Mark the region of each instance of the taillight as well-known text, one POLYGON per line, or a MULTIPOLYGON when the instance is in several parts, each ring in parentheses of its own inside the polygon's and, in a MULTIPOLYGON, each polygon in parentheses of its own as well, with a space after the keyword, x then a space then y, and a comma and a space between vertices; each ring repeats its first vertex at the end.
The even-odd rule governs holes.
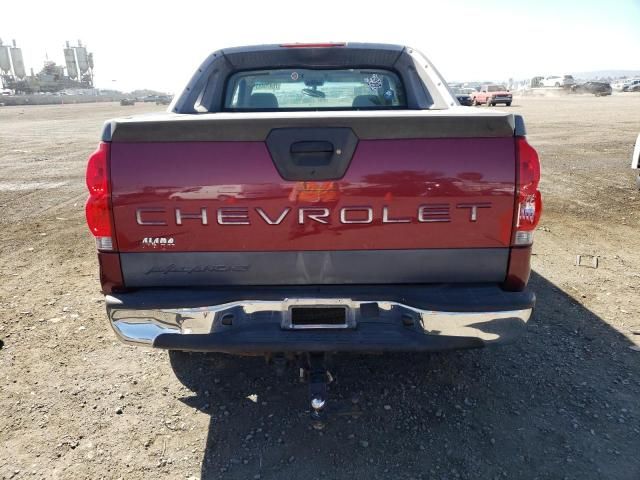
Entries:
POLYGON ((108 172, 110 153, 110 143, 101 142, 95 152, 90 156, 87 167, 86 174, 86 184, 89 191, 89 195, 85 207, 86 218, 89 229, 96 239, 97 249, 105 251, 114 250, 113 230, 111 217, 110 188, 108 172))
POLYGON ((533 232, 538 224, 542 211, 541 195, 538 189, 540 178, 540 164, 538 155, 535 149, 527 142, 525 137, 516 137, 517 181, 517 210, 516 214, 514 235, 512 245, 530 245, 533 241, 533 232))

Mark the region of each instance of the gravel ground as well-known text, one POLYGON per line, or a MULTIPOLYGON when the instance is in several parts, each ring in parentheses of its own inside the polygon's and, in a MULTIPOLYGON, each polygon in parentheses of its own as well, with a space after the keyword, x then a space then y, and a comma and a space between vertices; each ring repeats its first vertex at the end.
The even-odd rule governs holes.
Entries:
POLYGON ((526 116, 530 141, 541 151, 545 212, 536 239, 532 287, 538 295, 538 308, 525 337, 519 343, 502 348, 428 355, 339 356, 336 382, 331 385, 331 400, 353 414, 337 416, 323 432, 314 431, 308 422, 306 385, 298 383, 292 371, 281 378, 259 358, 185 356, 170 363, 166 352, 131 348, 117 342, 107 323, 99 287, 93 241, 85 228, 83 171, 88 153, 95 147, 103 119, 129 112, 140 113, 159 109, 151 104, 125 108, 112 104, 17 107, 0 108, 0 358, 0 478, 245 479, 319 478, 468 479, 640 479, 640 252, 634 242, 640 227, 640 197, 629 165, 633 144, 640 127, 640 94, 603 97, 518 98, 512 109, 526 116), (598 269, 575 266, 576 254, 598 255, 598 269))

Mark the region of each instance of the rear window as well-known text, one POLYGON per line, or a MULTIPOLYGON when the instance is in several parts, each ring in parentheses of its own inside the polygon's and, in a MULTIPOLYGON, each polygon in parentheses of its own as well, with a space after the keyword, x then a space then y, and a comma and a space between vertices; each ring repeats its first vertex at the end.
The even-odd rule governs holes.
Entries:
POLYGON ((377 69, 275 69, 271 70, 249 71, 236 73, 229 78, 226 91, 225 109, 234 111, 319 110, 382 109, 406 108, 406 99, 402 82, 394 72, 377 69))
POLYGON ((503 85, 489 85, 487 89, 488 92, 493 92, 506 91, 506 87, 503 85))

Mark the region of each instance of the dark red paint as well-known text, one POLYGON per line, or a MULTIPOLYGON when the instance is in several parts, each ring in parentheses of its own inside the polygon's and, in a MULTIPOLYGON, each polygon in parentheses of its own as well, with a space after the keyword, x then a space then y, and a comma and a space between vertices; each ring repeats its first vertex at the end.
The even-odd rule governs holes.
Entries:
MULTIPOLYGON (((346 174, 342 179, 329 182, 293 182, 283 180, 278 173, 263 142, 113 143, 111 153, 111 171, 117 243, 121 252, 147 251, 150 247, 141 246, 144 237, 172 237, 176 246, 155 248, 176 251, 257 251, 509 247, 514 213, 515 157, 513 138, 457 138, 453 139, 380 140, 360 141, 346 174), (367 206, 374 208, 374 222, 370 224, 340 224, 339 208, 367 206), (451 221, 447 223, 418 223, 417 216, 419 205, 449 205, 451 221), (217 225, 216 211, 221 207, 248 208, 251 225, 217 225), (296 210, 300 207, 326 207, 334 212, 327 226, 310 220, 299 226, 296 210), (203 207, 207 207, 209 224, 203 226, 199 220, 185 220, 182 226, 175 225, 174 210, 177 206, 184 213, 196 213, 203 207), (141 226, 136 223, 136 208, 158 208, 166 211, 147 215, 148 220, 167 220, 168 226, 141 226), (254 209, 259 206, 273 220, 286 208, 292 209, 280 225, 268 225, 254 209), (479 208, 477 222, 471 222, 469 208, 456 208, 460 204, 490 203, 490 208, 479 208), (383 206, 388 206, 391 218, 412 218, 410 223, 383 224, 381 218, 383 206)), ((355 212, 350 218, 359 218, 355 212)))
POLYGON ((118 253, 112 253, 98 252, 98 256, 100 272, 100 280, 102 287, 102 292, 105 294, 109 294, 113 292, 124 288, 123 278, 121 268, 120 257, 118 253))
POLYGON ((531 268, 530 260, 532 247, 530 246, 526 246, 524 247, 514 247, 510 250, 509 263, 507 274, 503 287, 505 290, 514 291, 522 291, 527 284, 530 276, 531 268))

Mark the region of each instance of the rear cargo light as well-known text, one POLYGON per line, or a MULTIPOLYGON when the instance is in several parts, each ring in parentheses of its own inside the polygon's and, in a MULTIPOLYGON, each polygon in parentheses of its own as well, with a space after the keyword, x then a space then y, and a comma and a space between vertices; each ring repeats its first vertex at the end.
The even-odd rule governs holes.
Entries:
POLYGON ((90 156, 87 167, 86 176, 86 184, 89 191, 89 195, 85 207, 86 218, 89 229, 96 239, 97 250, 106 251, 114 250, 113 232, 111 216, 110 191, 110 187, 108 175, 108 166, 110 154, 110 147, 109 143, 101 142, 95 152, 90 156))
POLYGON ((329 43, 290 43, 280 44, 281 47, 290 48, 320 48, 339 47, 343 47, 347 45, 344 42, 340 43, 329 43))
POLYGON ((530 245, 533 241, 533 232, 538 224, 542 211, 542 206, 541 195, 538 189, 540 178, 540 164, 538 155, 535 149, 527 142, 525 137, 516 137, 517 179, 517 211, 515 221, 515 228, 512 245, 530 245))

